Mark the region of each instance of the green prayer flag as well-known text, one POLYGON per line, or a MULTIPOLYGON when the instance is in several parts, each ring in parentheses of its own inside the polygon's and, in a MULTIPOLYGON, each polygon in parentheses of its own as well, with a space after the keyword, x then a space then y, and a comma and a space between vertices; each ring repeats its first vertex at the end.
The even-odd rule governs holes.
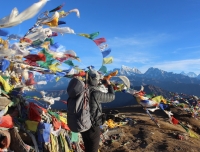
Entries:
POLYGON ((44 41, 38 40, 34 41, 33 41, 31 45, 34 47, 36 47, 40 46, 43 42, 44 41))
POLYGON ((10 77, 2 75, 2 78, 5 80, 9 79, 10 77))
POLYGON ((150 98, 154 97, 154 94, 146 94, 145 97, 150 98))
POLYGON ((53 116, 57 118, 59 121, 60 119, 60 118, 59 114, 56 113, 52 111, 48 110, 48 113, 53 116))
POLYGON ((82 33, 78 34, 78 35, 88 38, 92 40, 99 35, 99 32, 94 32, 96 33, 88 34, 82 33))
POLYGON ((179 123, 188 133, 189 129, 181 123, 179 123))
POLYGON ((44 49, 42 49, 40 53, 44 54, 46 58, 46 59, 45 63, 44 61, 37 61, 35 62, 41 66, 39 67, 46 68, 48 69, 51 64, 56 60, 54 58, 53 60, 53 55, 52 55, 49 53, 44 49))
POLYGON ((55 60, 50 60, 52 61, 45 61, 47 62, 41 61, 36 61, 37 65, 38 63, 40 67, 48 69, 49 67, 55 60))
POLYGON ((102 65, 100 69, 97 71, 99 71, 105 74, 107 73, 107 67, 103 65, 102 65))
POLYGON ((51 46, 54 42, 53 43, 53 38, 47 38, 46 37, 45 42, 47 41, 51 42, 50 43, 51 46))
POLYGON ((78 139, 78 133, 72 132, 71 133, 71 142, 78 142, 79 137, 78 139))
POLYGON ((53 55, 47 52, 46 49, 42 49, 40 53, 44 54, 46 58, 46 61, 48 61, 52 59, 53 59, 53 55))
POLYGON ((74 66, 73 62, 70 60, 66 60, 68 61, 62 62, 70 66, 74 66))
POLYGON ((99 32, 94 32, 96 33, 93 33, 89 35, 89 39, 93 39, 92 40, 99 35, 99 32))

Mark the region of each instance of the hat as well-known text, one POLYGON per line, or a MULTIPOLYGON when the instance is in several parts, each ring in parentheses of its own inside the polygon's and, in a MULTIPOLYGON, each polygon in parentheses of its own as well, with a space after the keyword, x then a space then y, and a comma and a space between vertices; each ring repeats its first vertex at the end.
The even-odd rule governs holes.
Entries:
POLYGON ((95 70, 91 68, 89 68, 89 70, 88 75, 93 79, 100 80, 100 78, 101 78, 99 73, 95 70))
POLYGON ((89 66, 88 76, 89 82, 88 80, 89 85, 94 86, 98 86, 99 82, 101 78, 101 75, 95 70, 90 67, 89 66))

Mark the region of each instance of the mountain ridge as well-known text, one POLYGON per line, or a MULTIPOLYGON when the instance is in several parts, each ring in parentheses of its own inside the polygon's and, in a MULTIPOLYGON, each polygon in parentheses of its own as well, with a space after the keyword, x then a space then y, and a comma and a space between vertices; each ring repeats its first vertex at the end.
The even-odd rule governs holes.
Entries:
MULTIPOLYGON (((131 73, 128 71, 129 72, 127 76, 125 73, 127 72, 124 72, 127 68, 127 66, 125 70, 123 65, 120 70, 118 67, 119 71, 118 75, 121 75, 121 71, 123 71, 123 75, 128 77, 130 81, 131 87, 134 88, 134 86, 148 85, 152 85, 163 88, 164 89, 173 92, 183 93, 188 94, 192 94, 198 96, 200 96, 200 92, 197 90, 200 90, 200 75, 196 77, 190 77, 186 75, 173 73, 174 72, 167 72, 163 70, 161 70, 157 68, 150 67, 144 74, 135 72, 136 70, 131 73)), ((114 71, 115 69, 113 70, 108 72, 108 73, 114 71)))
MULTIPOLYGON (((117 70, 119 71, 118 74, 119 75, 127 76, 130 80, 131 88, 134 88, 135 86, 148 85, 153 85, 164 89, 168 91, 194 95, 199 96, 200 96, 200 74, 197 78, 186 76, 182 73, 183 74, 178 74, 171 72, 166 72, 166 71, 151 67, 143 74, 137 69, 135 68, 131 68, 126 66, 122 66, 120 70, 120 68, 116 68, 111 71, 107 73, 117 70)), ((66 90, 68 84, 70 80, 69 78, 64 77, 59 80, 60 81, 55 82, 55 78, 50 81, 49 80, 47 85, 36 85, 37 90, 49 90, 50 88, 53 90, 66 90)), ((47 79, 44 77, 36 76, 36 81, 41 81, 47 79)))
POLYGON ((123 65, 122 64, 121 68, 114 68, 114 69, 109 71, 109 72, 112 71, 118 70, 119 72, 119 74, 123 74, 127 76, 130 75, 140 74, 144 74, 148 72, 149 70, 156 69, 162 72, 167 73, 175 74, 179 74, 193 78, 199 78, 200 80, 200 73, 198 76, 196 73, 192 72, 185 73, 183 70, 181 73, 177 73, 169 72, 156 68, 152 67, 148 68, 146 72, 143 73, 138 69, 134 67, 133 68, 123 65))
MULTIPOLYGON (((120 92, 116 92, 115 95, 116 95, 115 100, 109 103, 102 104, 102 107, 105 108, 109 108, 122 107, 127 106, 136 105, 137 103, 135 99, 131 94, 127 93, 120 92)), ((144 85, 144 92, 145 90, 146 94, 150 94, 161 95, 166 98, 170 98, 171 95, 170 92, 159 87, 151 85, 144 85)), ((63 90, 56 89, 58 90, 45 90, 45 92, 47 92, 46 96, 53 97, 60 97, 62 101, 67 101, 68 97, 68 95, 66 89, 61 89, 63 90)), ((54 105, 52 105, 52 108, 55 109, 59 109, 66 108, 66 104, 60 101, 56 101, 54 105)), ((27 95, 32 96, 42 97, 38 90, 36 91, 31 91, 26 93, 27 95)), ((141 86, 137 86, 133 89, 137 90, 141 90, 140 89, 141 86)), ((40 101, 41 105, 42 107, 43 105, 41 104, 46 104, 42 101, 40 101)))

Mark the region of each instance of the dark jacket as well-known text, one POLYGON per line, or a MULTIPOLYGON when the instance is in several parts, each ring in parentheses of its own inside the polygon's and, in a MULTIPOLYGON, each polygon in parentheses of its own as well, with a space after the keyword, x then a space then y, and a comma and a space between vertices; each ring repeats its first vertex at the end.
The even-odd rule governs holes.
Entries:
POLYGON ((115 99, 115 95, 113 87, 110 85, 108 85, 108 93, 104 93, 100 91, 96 90, 93 90, 90 94, 90 99, 89 103, 90 105, 90 109, 91 119, 93 126, 98 126, 102 125, 102 108, 101 103, 105 103, 113 101, 115 99))

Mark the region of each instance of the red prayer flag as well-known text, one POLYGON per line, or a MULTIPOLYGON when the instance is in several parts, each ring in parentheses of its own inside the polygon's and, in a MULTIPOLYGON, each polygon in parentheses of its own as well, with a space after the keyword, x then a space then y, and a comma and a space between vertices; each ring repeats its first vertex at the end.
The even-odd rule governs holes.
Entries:
POLYGON ((23 61, 25 62, 25 63, 31 66, 38 66, 38 64, 37 63, 32 61, 28 59, 23 61))
POLYGON ((106 39, 104 38, 101 38, 93 40, 96 44, 97 46, 101 44, 102 43, 106 42, 106 39))
POLYGON ((36 82, 34 80, 34 74, 31 72, 29 72, 29 78, 25 83, 27 86, 36 84, 36 82))
POLYGON ((32 40, 27 38, 21 38, 20 41, 20 43, 26 42, 32 44, 32 40))
POLYGON ((60 61, 61 62, 62 62, 68 59, 70 57, 64 57, 58 58, 59 57, 55 58, 60 61))
POLYGON ((86 75, 87 74, 83 71, 81 71, 77 74, 74 74, 74 76, 81 76, 81 77, 86 75))
POLYGON ((43 112, 47 113, 47 110, 43 108, 32 102, 30 102, 29 105, 28 116, 29 120, 40 122, 41 120, 42 111, 45 111, 43 112))
POLYGON ((61 128, 65 129, 66 130, 70 131, 70 127, 69 129, 68 125, 61 121, 61 128))
POLYGON ((40 53, 38 55, 36 54, 31 54, 24 57, 25 58, 32 61, 32 62, 41 61, 46 61, 46 56, 44 54, 40 53))
POLYGON ((61 100, 61 102, 64 102, 62 103, 67 104, 67 101, 61 100))
POLYGON ((57 117, 52 116, 52 120, 54 128, 54 130, 58 130, 61 126, 61 122, 60 121, 55 118, 57 117))
POLYGON ((176 125, 180 122, 172 116, 171 119, 172 117, 172 123, 176 125))

